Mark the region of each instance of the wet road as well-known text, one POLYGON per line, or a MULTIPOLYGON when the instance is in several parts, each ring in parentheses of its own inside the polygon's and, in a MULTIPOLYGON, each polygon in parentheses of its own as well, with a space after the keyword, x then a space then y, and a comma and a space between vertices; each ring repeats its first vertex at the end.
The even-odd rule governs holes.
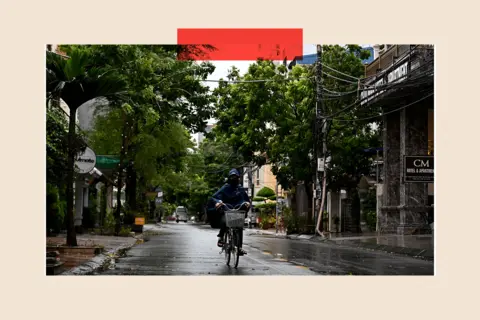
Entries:
POLYGON ((350 275, 433 275, 434 271, 433 262, 380 252, 367 251, 363 249, 339 247, 333 244, 297 240, 279 239, 272 237, 250 235, 248 228, 244 233, 244 247, 248 255, 241 257, 239 265, 237 269, 225 265, 224 256, 219 254, 220 248, 216 248, 216 235, 218 231, 202 224, 183 223, 177 224, 171 223, 160 227, 158 235, 151 236, 149 241, 132 248, 125 257, 119 258, 112 269, 105 271, 101 275, 350 275))

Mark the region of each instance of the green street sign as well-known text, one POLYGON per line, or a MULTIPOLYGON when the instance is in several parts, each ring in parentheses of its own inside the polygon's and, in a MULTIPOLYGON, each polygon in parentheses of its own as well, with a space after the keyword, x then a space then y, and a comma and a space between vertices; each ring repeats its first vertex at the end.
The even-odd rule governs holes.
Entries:
MULTIPOLYGON (((120 160, 118 156, 104 155, 97 155, 96 158, 96 167, 101 170, 102 169, 115 169, 118 165, 120 162, 120 160)), ((127 161, 124 162, 127 163, 127 161)))

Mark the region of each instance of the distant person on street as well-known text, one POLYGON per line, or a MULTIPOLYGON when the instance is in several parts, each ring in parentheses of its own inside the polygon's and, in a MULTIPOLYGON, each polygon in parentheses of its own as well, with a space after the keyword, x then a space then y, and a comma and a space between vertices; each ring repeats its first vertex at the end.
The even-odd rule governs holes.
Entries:
MULTIPOLYGON (((211 202, 216 210, 214 219, 219 221, 220 227, 217 244, 220 248, 224 246, 223 239, 226 230, 225 211, 225 204, 235 207, 244 204, 240 209, 248 211, 250 204, 250 200, 243 187, 240 186, 240 174, 236 169, 232 169, 229 173, 227 183, 223 186, 212 196, 212 200, 211 202)), ((242 248, 239 252, 243 255, 247 253, 242 248)))

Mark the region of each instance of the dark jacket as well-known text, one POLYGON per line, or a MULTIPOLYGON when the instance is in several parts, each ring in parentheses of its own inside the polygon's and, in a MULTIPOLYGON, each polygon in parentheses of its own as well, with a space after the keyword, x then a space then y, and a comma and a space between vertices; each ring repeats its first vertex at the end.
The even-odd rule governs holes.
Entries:
POLYGON ((212 197, 212 200, 217 204, 220 200, 223 202, 232 206, 237 206, 245 202, 250 202, 249 198, 243 187, 239 186, 235 187, 227 183, 219 189, 212 197))

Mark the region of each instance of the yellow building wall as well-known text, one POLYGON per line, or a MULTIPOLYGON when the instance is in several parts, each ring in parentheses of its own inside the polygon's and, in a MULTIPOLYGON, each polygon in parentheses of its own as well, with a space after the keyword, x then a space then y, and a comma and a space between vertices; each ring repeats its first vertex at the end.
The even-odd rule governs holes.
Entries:
MULTIPOLYGON (((255 190, 255 194, 261 189, 264 187, 267 187, 275 191, 276 185, 276 178, 272 171, 271 165, 263 165, 258 171, 258 177, 257 175, 257 171, 254 171, 254 177, 255 190), (259 180, 259 184, 257 184, 257 180, 259 180)), ((279 196, 284 196, 284 191, 279 185, 279 196)))

